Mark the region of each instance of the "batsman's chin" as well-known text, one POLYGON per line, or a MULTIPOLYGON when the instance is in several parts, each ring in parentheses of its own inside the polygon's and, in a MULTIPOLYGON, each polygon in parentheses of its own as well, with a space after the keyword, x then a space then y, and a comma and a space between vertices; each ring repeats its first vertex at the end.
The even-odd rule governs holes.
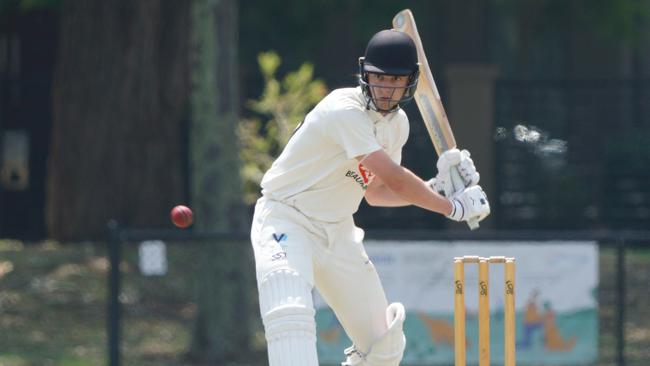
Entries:
POLYGON ((385 99, 387 100, 379 100, 375 102, 375 103, 379 110, 384 111, 392 111, 395 107, 398 104, 393 101, 389 99, 385 99))

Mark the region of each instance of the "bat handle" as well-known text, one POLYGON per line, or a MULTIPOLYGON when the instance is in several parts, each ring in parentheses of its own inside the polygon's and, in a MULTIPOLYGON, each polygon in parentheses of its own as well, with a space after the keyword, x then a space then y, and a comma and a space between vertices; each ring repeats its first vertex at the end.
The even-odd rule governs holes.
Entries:
POLYGON ((469 225, 470 230, 475 230, 479 228, 479 222, 476 218, 472 218, 467 221, 468 227, 469 225))
MULTIPOLYGON (((465 185, 464 181, 460 175, 457 167, 451 167, 451 178, 453 187, 456 192, 458 192, 464 189, 465 185)), ((479 228, 479 221, 475 218, 473 218, 466 221, 470 229, 471 230, 475 230, 479 228)))

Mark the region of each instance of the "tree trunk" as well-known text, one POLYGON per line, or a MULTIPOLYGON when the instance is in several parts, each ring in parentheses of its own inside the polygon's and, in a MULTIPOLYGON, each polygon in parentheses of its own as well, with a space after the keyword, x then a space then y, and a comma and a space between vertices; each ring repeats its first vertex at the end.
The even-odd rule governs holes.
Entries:
MULTIPOLYGON (((195 0, 192 4, 192 82, 191 105, 191 195, 198 229, 234 231, 243 230, 242 209, 242 195, 237 141, 235 130, 239 115, 238 95, 237 44, 237 9, 235 0, 195 0)), ((248 273, 253 270, 250 264, 249 246, 241 243, 213 243, 207 245, 201 259, 201 276, 198 287, 198 314, 191 352, 192 358, 212 364, 225 364, 230 361, 241 360, 249 348, 248 297, 248 273)))
POLYGON ((133 227, 157 227, 169 225, 169 208, 183 199, 184 185, 183 123, 187 118, 188 91, 189 3, 185 1, 64 0, 62 4, 60 36, 53 89, 53 120, 52 143, 48 172, 46 219, 50 237, 61 239, 80 239, 102 237, 107 219, 116 218, 120 223, 133 227))

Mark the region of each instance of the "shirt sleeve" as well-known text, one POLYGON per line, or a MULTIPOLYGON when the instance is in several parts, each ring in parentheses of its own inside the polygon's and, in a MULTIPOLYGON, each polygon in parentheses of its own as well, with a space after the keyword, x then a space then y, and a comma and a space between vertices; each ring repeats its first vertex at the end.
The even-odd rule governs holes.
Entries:
POLYGON ((374 134, 372 123, 366 114, 362 111, 354 109, 345 109, 335 112, 331 112, 322 127, 325 131, 325 135, 331 139, 343 149, 348 159, 366 155, 381 149, 381 147, 374 134))

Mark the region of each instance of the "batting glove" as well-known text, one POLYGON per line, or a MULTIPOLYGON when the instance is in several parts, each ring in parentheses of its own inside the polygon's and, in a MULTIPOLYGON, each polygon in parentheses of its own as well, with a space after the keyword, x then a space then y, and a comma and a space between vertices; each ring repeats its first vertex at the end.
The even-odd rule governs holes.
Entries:
POLYGON ((448 218, 455 221, 465 221, 476 218, 479 222, 490 214, 490 206, 487 198, 480 185, 474 185, 454 194, 450 200, 452 202, 453 208, 451 213, 448 218))
POLYGON ((453 194, 462 189, 468 187, 478 184, 480 179, 480 175, 477 171, 470 154, 467 150, 450 149, 441 154, 437 162, 438 173, 434 180, 435 186, 434 190, 450 198, 453 194), (462 180, 462 186, 458 187, 454 186, 454 182, 451 178, 451 169, 456 169, 462 180))

